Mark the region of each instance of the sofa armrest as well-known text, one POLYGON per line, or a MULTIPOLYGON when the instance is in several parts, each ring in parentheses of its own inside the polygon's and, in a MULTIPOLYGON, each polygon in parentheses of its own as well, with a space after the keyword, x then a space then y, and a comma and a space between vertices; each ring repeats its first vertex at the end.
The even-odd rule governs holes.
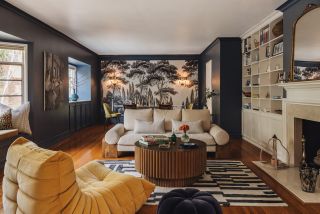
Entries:
POLYGON ((124 133, 125 132, 124 125, 122 124, 116 124, 115 126, 108 131, 107 132, 105 135, 105 140, 107 144, 117 144, 120 138, 124 133))
POLYGON ((222 128, 215 124, 212 124, 209 132, 213 137, 218 145, 224 145, 228 143, 229 141, 229 134, 224 130, 222 128))

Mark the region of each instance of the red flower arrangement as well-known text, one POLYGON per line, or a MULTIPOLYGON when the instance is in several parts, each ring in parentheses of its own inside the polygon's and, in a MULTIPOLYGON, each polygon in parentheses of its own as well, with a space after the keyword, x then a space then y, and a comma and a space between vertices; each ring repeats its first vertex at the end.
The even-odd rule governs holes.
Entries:
POLYGON ((179 130, 184 132, 186 135, 186 133, 189 129, 189 125, 184 124, 180 126, 179 129, 179 130))

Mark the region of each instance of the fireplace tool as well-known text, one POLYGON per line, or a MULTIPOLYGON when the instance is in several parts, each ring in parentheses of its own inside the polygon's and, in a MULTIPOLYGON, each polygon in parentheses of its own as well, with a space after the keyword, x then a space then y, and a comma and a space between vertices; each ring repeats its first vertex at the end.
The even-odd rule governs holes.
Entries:
POLYGON ((277 169, 281 169, 289 167, 289 153, 287 149, 284 146, 281 140, 274 134, 273 137, 268 140, 267 147, 270 147, 270 143, 271 144, 271 148, 272 156, 270 160, 270 161, 263 160, 262 153, 263 155, 263 150, 261 146, 260 155, 260 162, 263 163, 270 164, 273 168, 277 169), (278 149, 280 148, 286 152, 287 158, 287 163, 285 163, 278 159, 278 149), (278 146, 279 144, 279 148, 278 146))

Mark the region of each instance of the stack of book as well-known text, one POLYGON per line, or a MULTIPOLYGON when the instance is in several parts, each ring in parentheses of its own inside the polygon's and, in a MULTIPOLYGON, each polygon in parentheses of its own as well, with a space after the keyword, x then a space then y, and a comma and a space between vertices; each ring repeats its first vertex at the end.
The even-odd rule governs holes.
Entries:
POLYGON ((169 138, 167 136, 161 135, 145 135, 144 137, 143 135, 139 141, 140 144, 147 145, 147 146, 152 145, 156 145, 160 143, 167 142, 169 142, 169 138))

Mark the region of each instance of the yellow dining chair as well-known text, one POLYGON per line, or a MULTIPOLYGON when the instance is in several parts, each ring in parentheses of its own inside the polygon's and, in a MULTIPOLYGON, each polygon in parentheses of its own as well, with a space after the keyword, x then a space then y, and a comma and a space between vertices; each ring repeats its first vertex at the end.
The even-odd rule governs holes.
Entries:
POLYGON ((115 118, 119 124, 120 120, 121 113, 116 112, 112 112, 111 108, 110 107, 107 103, 103 103, 103 107, 105 115, 105 126, 109 124, 107 123, 113 118, 115 118))

